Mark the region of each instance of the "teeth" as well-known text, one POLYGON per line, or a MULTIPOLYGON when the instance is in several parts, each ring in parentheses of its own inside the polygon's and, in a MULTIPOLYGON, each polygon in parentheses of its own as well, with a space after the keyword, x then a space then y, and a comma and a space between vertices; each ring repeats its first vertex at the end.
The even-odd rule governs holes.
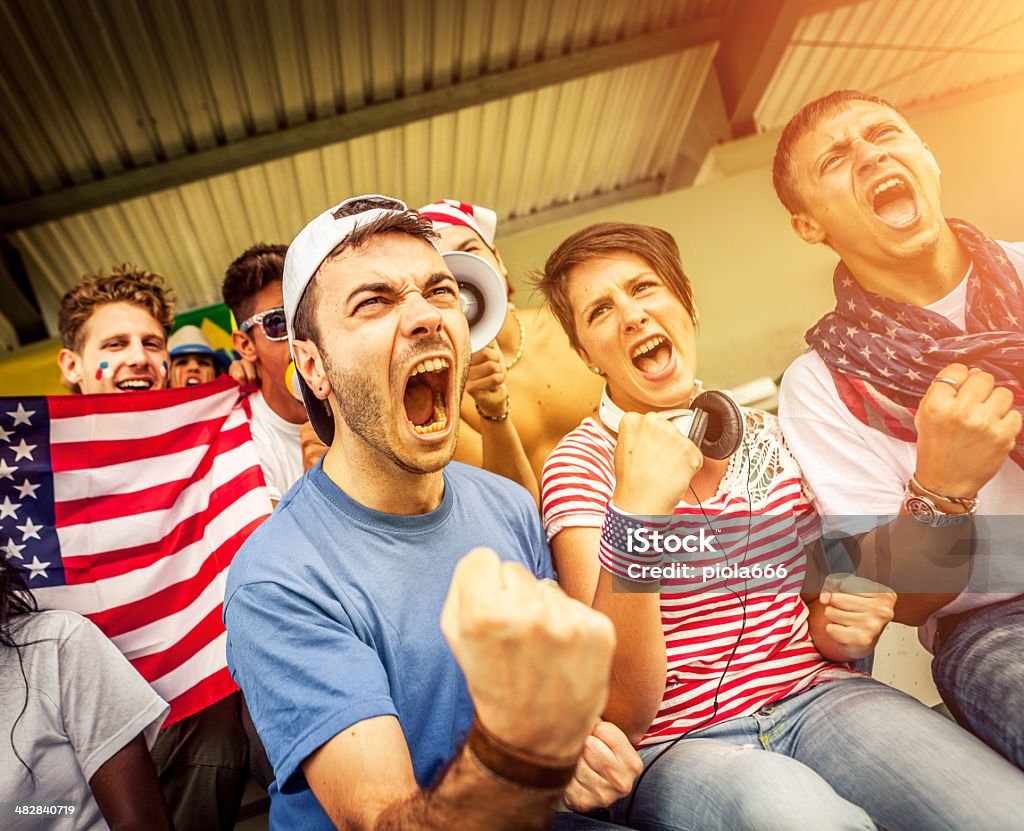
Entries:
POLYGON ((877 185, 873 192, 873 198, 893 187, 905 184, 901 178, 897 177, 892 177, 877 185))
POLYGON ((415 425, 410 421, 413 431, 419 435, 425 435, 443 431, 447 426, 447 416, 442 395, 438 392, 434 392, 433 420, 431 424, 424 426, 415 425))
POLYGON ((417 364, 410 376, 411 377, 421 373, 430 372, 436 372, 449 368, 448 360, 440 357, 435 359, 428 359, 417 364))
POLYGON ((659 335, 645 342, 635 349, 632 356, 634 359, 652 350, 666 341, 665 337, 659 335))
POLYGON ((124 381, 116 385, 121 389, 127 389, 140 390, 149 389, 151 383, 147 381, 124 381))

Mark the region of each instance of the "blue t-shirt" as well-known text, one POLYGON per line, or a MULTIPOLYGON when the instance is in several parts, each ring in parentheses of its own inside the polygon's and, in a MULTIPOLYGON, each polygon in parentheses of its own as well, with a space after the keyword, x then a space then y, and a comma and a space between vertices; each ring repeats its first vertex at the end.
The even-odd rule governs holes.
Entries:
POLYGON ((230 567, 223 613, 228 632, 227 657, 232 676, 241 687, 277 778, 271 787, 271 827, 293 829, 334 828, 302 774, 301 763, 326 742, 358 721, 385 715, 397 716, 407 741, 417 782, 426 787, 465 738, 474 712, 464 677, 440 629, 440 614, 456 563, 475 546, 490 546, 504 559, 518 561, 539 577, 551 577, 550 557, 538 513, 529 493, 512 481, 454 461, 444 469, 444 494, 439 508, 425 515, 401 516, 373 511, 349 498, 317 465, 287 493, 269 519, 246 542, 230 567))

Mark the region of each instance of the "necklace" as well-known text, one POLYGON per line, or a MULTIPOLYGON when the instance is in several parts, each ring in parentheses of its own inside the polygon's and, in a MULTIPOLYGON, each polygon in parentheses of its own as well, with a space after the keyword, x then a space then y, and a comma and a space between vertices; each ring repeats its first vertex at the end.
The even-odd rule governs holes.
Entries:
POLYGON ((520 360, 524 352, 526 337, 526 333, 524 325, 516 313, 515 308, 511 306, 507 309, 517 324, 519 331, 519 345, 513 357, 506 365, 506 371, 511 370, 520 360))

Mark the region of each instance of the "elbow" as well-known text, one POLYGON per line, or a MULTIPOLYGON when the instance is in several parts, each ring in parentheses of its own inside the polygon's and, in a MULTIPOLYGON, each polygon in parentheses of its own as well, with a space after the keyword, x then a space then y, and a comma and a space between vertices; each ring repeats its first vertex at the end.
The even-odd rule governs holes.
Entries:
POLYGON ((634 746, 644 737, 658 713, 661 706, 664 690, 664 673, 659 680, 651 679, 646 683, 638 684, 634 682, 626 689, 617 689, 617 685, 613 683, 604 715, 605 720, 612 722, 623 732, 634 746))
POLYGON ((602 717, 617 726, 627 738, 631 745, 636 746, 643 738, 651 724, 657 711, 651 713, 649 719, 645 713, 640 713, 634 710, 621 711, 614 707, 609 706, 602 717))

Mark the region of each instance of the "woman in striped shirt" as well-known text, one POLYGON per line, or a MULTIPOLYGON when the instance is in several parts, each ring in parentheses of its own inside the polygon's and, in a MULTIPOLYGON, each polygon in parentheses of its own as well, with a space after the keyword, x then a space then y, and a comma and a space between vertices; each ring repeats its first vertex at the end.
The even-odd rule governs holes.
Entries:
POLYGON ((853 670, 849 662, 870 654, 893 613, 896 596, 883 587, 851 577, 826 592, 817 518, 774 415, 742 410, 743 438, 728 459, 710 459, 670 420, 696 396, 696 307, 671 234, 646 226, 604 222, 571 235, 549 258, 539 285, 584 363, 607 380, 600 420, 588 418, 562 441, 548 459, 541 479, 544 520, 560 582, 566 592, 610 616, 616 626, 618 641, 606 719, 617 724, 638 747, 646 766, 631 795, 613 806, 613 820, 639 828, 872 829, 876 822, 890 829, 1006 828, 1024 816, 1024 776, 979 741, 911 698, 853 670))

